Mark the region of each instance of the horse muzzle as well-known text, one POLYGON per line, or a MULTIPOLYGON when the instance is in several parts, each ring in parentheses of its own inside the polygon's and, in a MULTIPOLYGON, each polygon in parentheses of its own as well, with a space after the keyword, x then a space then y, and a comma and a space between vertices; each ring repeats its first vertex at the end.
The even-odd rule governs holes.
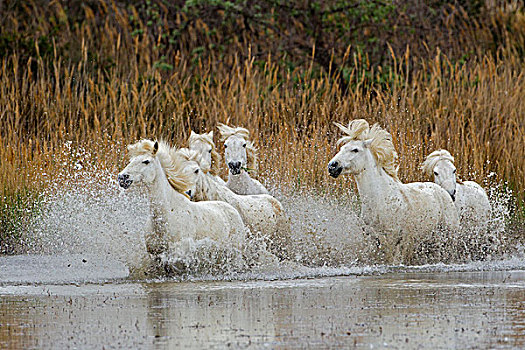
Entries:
POLYGON ((129 188, 133 182, 133 181, 128 174, 119 174, 118 177, 119 186, 125 189, 129 188))
POLYGON ((341 173, 343 169, 343 168, 337 161, 333 161, 328 164, 328 171, 331 177, 337 178, 341 173))
POLYGON ((228 166, 232 175, 239 175, 241 172, 241 162, 237 161, 238 162, 230 162, 229 161, 228 166))

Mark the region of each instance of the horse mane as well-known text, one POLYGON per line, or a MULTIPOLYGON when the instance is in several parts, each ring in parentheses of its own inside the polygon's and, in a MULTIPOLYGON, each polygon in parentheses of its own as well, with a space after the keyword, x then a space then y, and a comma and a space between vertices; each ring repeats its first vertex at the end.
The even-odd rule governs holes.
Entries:
POLYGON ((219 123, 218 128, 220 132, 220 138, 221 142, 223 142, 230 137, 235 135, 241 137, 245 139, 247 144, 246 146, 247 158, 247 167, 249 171, 257 171, 257 150, 252 141, 249 141, 250 131, 242 127, 231 127, 221 123, 219 123))
POLYGON ((383 129, 378 124, 374 124, 370 129, 369 123, 363 119, 357 119, 349 122, 348 127, 338 123, 334 123, 347 135, 340 138, 337 142, 338 145, 347 143, 354 140, 367 141, 371 141, 369 147, 379 166, 396 181, 400 181, 398 177, 398 168, 396 165, 398 157, 397 153, 393 144, 392 137, 390 133, 383 129))
POLYGON ((190 161, 194 161, 198 163, 200 167, 200 162, 201 158, 199 153, 198 152, 194 150, 190 150, 189 148, 181 148, 175 151, 175 156, 180 158, 181 159, 186 162, 190 161))
POLYGON ((241 127, 231 127, 227 125, 220 123, 217 126, 220 132, 220 141, 223 142, 228 138, 234 135, 239 136, 245 139, 249 139, 250 133, 250 131, 245 128, 241 127))
POLYGON ((421 169, 424 173, 430 177, 432 176, 434 168, 439 161, 443 160, 447 160, 454 164, 454 157, 447 150, 441 149, 433 152, 428 155, 425 160, 422 164, 421 169))
MULTIPOLYGON (((154 147, 155 142, 145 139, 143 139, 133 144, 127 146, 128 152, 128 156, 130 159, 141 155, 149 155, 153 156, 155 154, 154 147)), ((164 142, 162 141, 160 142, 159 143, 159 149, 164 142)))
POLYGON ((157 158, 158 159, 170 185, 178 192, 188 197, 185 192, 191 187, 191 180, 183 171, 183 163, 181 159, 175 156, 177 150, 175 147, 171 147, 168 143, 162 140, 158 141, 144 139, 128 146, 128 156, 131 158, 141 155, 149 155, 157 158), (158 150, 155 151, 155 143, 158 142, 158 150))
POLYGON ((203 142, 208 144, 212 146, 211 157, 211 167, 209 171, 212 175, 217 176, 220 172, 220 165, 222 164, 222 160, 221 156, 217 151, 215 144, 213 140, 213 131, 209 132, 211 133, 198 134, 192 131, 190 135, 189 141, 189 145, 190 145, 196 142, 203 142))
MULTIPOLYGON (((183 160, 185 162, 195 161, 200 165, 201 156, 198 151, 191 150, 188 148, 181 148, 175 152, 176 156, 183 160)), ((197 185, 194 190, 196 191, 194 195, 197 201, 205 200, 209 200, 209 179, 207 174, 205 174, 203 179, 206 181, 205 185, 197 185)))

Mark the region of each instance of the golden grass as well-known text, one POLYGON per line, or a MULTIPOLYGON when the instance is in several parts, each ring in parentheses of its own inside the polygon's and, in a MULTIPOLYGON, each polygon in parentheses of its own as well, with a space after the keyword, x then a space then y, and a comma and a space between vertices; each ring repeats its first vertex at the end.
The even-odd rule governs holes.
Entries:
POLYGON ((391 132, 400 157, 400 178, 404 181, 424 180, 419 167, 427 154, 438 148, 447 148, 455 157, 460 176, 483 183, 489 173, 494 172, 523 198, 525 185, 525 80, 522 56, 511 50, 502 50, 498 56, 486 55, 462 64, 452 62, 438 51, 433 59, 418 61, 411 58, 409 52, 399 58, 392 54, 393 68, 384 86, 367 84, 371 77, 386 76, 379 70, 370 69, 366 59, 354 58, 351 80, 353 88, 344 96, 326 75, 316 72, 312 64, 306 69, 288 70, 275 64, 269 55, 265 66, 231 53, 220 59, 211 59, 192 65, 194 58, 187 52, 177 52, 167 61, 173 69, 164 70, 154 63, 160 59, 154 49, 155 43, 147 36, 133 36, 121 28, 131 29, 126 16, 116 17, 121 27, 97 23, 86 6, 87 21, 80 27, 70 29, 72 38, 82 38, 72 43, 78 51, 78 63, 65 62, 57 51, 51 59, 33 58, 25 63, 15 53, 0 60, 0 187, 4 196, 26 188, 38 190, 42 173, 53 177, 63 165, 62 154, 67 140, 87 149, 91 155, 90 161, 118 172, 122 165, 126 145, 144 137, 164 138, 176 144, 184 145, 192 128, 198 132, 213 130, 218 122, 246 127, 251 130, 259 150, 261 178, 271 178, 275 184, 291 184, 335 191, 348 187, 349 179, 335 181, 327 176, 326 164, 336 151, 335 144, 340 135, 333 122, 347 123, 351 119, 364 118, 372 123, 377 122, 391 132), (91 57, 95 47, 101 55, 112 57, 114 64, 107 67, 93 66, 91 57))

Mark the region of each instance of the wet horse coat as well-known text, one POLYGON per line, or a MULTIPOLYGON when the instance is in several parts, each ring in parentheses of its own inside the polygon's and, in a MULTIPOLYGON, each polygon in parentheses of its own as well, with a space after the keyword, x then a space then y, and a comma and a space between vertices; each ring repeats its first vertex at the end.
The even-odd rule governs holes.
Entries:
POLYGON ((329 163, 328 169, 331 176, 336 177, 342 174, 353 175, 356 181, 361 203, 361 216, 366 223, 372 226, 375 230, 384 234, 380 244, 386 244, 391 250, 389 258, 392 262, 400 262, 410 260, 416 246, 422 241, 430 237, 440 229, 448 233, 457 231, 459 227, 459 219, 452 200, 446 191, 436 184, 428 182, 403 184, 398 178, 395 163, 397 155, 392 142, 391 135, 375 124, 371 129, 368 123, 363 119, 351 121, 348 128, 338 124, 339 128, 348 135, 341 138, 338 143, 343 144, 342 148, 329 163))
POLYGON ((191 151, 181 149, 176 153, 185 160, 185 172, 188 176, 193 177, 193 185, 191 190, 192 198, 197 201, 208 201, 213 200, 226 202, 232 205, 240 214, 244 222, 253 234, 269 239, 271 250, 281 257, 287 257, 287 252, 290 248, 291 229, 289 220, 286 215, 280 202, 276 199, 268 194, 253 195, 238 195, 225 186, 216 182, 211 175, 199 170, 199 158, 197 154, 191 151))
POLYGON ((189 187, 189 180, 182 172, 182 165, 173 155, 175 151, 163 142, 155 142, 148 140, 143 140, 128 147, 131 159, 128 165, 118 176, 120 186, 124 188, 137 185, 142 186, 148 194, 152 216, 148 231, 145 238, 148 251, 152 254, 157 254, 175 249, 180 240, 189 239, 197 241, 204 239, 211 239, 217 242, 223 242, 241 247, 246 233, 246 228, 237 210, 227 203, 215 201, 195 203, 190 201, 184 193, 189 187))
POLYGON ((433 176, 434 182, 446 190, 451 196, 458 211, 462 227, 469 229, 486 230, 490 218, 490 203, 487 195, 484 189, 478 183, 471 181, 458 182, 456 178, 456 169, 454 165, 454 157, 446 150, 437 150, 428 155, 422 166, 423 172, 429 176, 433 176))

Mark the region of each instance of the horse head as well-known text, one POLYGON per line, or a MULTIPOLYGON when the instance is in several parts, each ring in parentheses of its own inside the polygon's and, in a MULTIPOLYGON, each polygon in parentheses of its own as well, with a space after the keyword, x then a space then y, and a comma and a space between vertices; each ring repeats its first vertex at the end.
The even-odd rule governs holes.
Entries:
POLYGON ((457 179, 456 178, 456 168, 454 165, 454 158, 447 150, 437 150, 428 155, 422 166, 422 170, 430 176, 433 176, 435 182, 449 193, 453 200, 455 200, 457 179))
POLYGON ((240 127, 232 128, 223 124, 219 124, 219 129, 221 133, 221 140, 224 141, 225 153, 225 160, 231 174, 234 175, 240 175, 241 170, 254 169, 256 162, 256 151, 251 141, 249 141, 249 130, 240 127))
POLYGON ((226 140, 224 144, 225 150, 225 159, 229 169, 232 175, 236 175, 240 174, 241 170, 247 167, 247 154, 246 150, 247 144, 246 140, 243 137, 234 135, 230 137, 226 140))
POLYGON ((213 140, 213 131, 206 133, 202 134, 198 134, 191 130, 189 141, 189 149, 198 152, 200 156, 200 162, 201 170, 205 172, 205 173, 209 172, 213 175, 218 175, 219 171, 219 167, 221 162, 221 158, 219 154, 216 149, 215 144, 213 140))
POLYGON ((201 176, 205 176, 205 172, 203 171, 201 166, 202 158, 199 152, 186 148, 182 148, 175 152, 175 156, 179 158, 182 163, 182 172, 189 180, 189 189, 185 192, 192 199, 196 196, 198 189, 199 191, 198 184, 201 184, 202 180, 201 176))
POLYGON ((130 154, 130 160, 127 166, 118 175, 118 181, 120 186, 125 189, 129 188, 134 183, 152 183, 155 179, 159 171, 162 171, 159 161, 156 157, 159 147, 159 143, 148 140, 142 140, 135 144, 128 147, 130 154))
POLYGON ((329 175, 335 178, 342 174, 357 175, 365 169, 367 165, 370 165, 371 159, 371 154, 369 150, 370 140, 360 141, 362 140, 352 140, 342 146, 340 150, 330 161, 328 166, 329 175))
POLYGON ((336 124, 346 135, 339 139, 337 143, 343 145, 340 150, 333 159, 329 162, 328 169, 331 176, 335 178, 342 174, 358 175, 364 170, 373 166, 381 169, 396 181, 398 181, 396 162, 397 162, 397 153, 393 144, 391 134, 375 123, 371 128, 367 121, 362 119, 351 120, 347 128, 337 122, 336 124))
POLYGON ((149 185, 158 181, 165 182, 166 188, 170 187, 174 190, 184 195, 187 190, 191 187, 191 180, 182 170, 183 165, 179 158, 175 156, 176 149, 163 141, 142 140, 128 147, 130 161, 128 165, 118 176, 119 185, 124 188, 128 188, 134 183, 141 183, 149 185))

